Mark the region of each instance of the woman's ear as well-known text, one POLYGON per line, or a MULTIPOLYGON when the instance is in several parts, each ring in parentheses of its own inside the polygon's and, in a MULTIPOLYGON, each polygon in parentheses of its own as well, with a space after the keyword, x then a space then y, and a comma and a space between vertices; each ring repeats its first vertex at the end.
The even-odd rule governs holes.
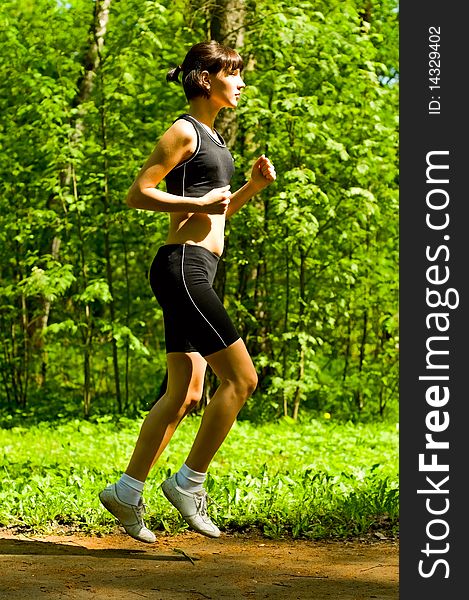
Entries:
POLYGON ((201 72, 201 77, 203 86, 207 93, 208 94, 210 94, 211 84, 209 71, 205 70, 201 72))

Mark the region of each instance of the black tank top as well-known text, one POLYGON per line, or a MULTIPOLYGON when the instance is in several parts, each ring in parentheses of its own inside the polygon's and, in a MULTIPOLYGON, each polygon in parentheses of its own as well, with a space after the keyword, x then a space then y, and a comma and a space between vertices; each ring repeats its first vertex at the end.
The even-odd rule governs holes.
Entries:
POLYGON ((197 146, 191 157, 174 167, 165 177, 167 193, 184 197, 201 197, 213 189, 229 185, 235 169, 232 156, 220 134, 216 132, 218 139, 211 135, 203 125, 189 114, 183 114, 175 120, 184 119, 193 124, 197 135, 197 146))

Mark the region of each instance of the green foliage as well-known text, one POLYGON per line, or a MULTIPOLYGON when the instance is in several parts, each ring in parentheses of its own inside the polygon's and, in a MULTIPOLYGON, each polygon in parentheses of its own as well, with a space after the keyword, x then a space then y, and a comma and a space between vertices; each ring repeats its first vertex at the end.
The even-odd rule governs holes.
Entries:
POLYGON ((18 283, 17 291, 26 298, 37 297, 43 297, 49 301, 53 301, 65 294, 65 293, 75 281, 75 277, 73 274, 73 266, 69 264, 63 265, 49 257, 43 256, 42 259, 47 261, 45 269, 34 265, 31 268, 31 273, 18 283))
MULTIPOLYGON (((187 107, 181 87, 165 83, 166 70, 180 62, 188 48, 210 32, 211 9, 204 3, 128 0, 112 2, 99 53, 91 52, 95 39, 94 12, 99 3, 89 1, 5 0, 0 7, 0 75, 7 84, 0 99, 0 238, 4 259, 0 268, 1 405, 11 411, 41 409, 49 395, 67 396, 77 414, 107 412, 133 413, 145 407, 156 392, 155 375, 165 371, 163 319, 146 280, 155 249, 166 239, 167 215, 127 209, 124 202, 127 189, 162 132, 187 107)), ((265 151, 275 164, 279 180, 251 201, 228 225, 225 255, 226 279, 218 286, 250 351, 261 378, 255 402, 243 411, 242 419, 260 420, 299 415, 303 409, 358 421, 397 417, 398 368, 398 55, 398 5, 392 1, 362 3, 348 0, 296 4, 286 0, 273 4, 263 1, 246 3, 243 55, 247 88, 237 112, 238 134, 232 149, 237 168, 232 188, 243 184, 254 159, 265 151)))
POLYGON ((292 404, 300 402, 316 410, 330 409, 347 417, 392 413, 397 386, 397 325, 384 331, 381 324, 386 317, 389 325, 397 312, 397 280, 396 275, 398 230, 397 210, 397 84, 384 81, 383 73, 395 68, 395 55, 390 51, 388 65, 377 61, 374 25, 384 28, 379 7, 372 5, 372 22, 365 24, 356 2, 315 3, 316 12, 308 5, 290 6, 287 2, 266 13, 261 26, 248 38, 247 49, 255 59, 255 70, 245 73, 248 87, 241 113, 245 141, 275 158, 279 182, 237 216, 230 232, 230 247, 241 247, 242 266, 237 256, 230 268, 235 289, 237 279, 243 281, 243 312, 239 318, 246 337, 261 335, 263 353, 255 353, 264 374, 260 387, 280 413, 291 414, 292 404), (256 277, 244 284, 243 265, 257 265, 256 277), (244 311, 256 317, 246 323, 244 311))
MULTIPOLYGON (((300 422, 284 419, 277 423, 254 426, 246 422, 238 422, 212 464, 207 486, 212 502, 210 512, 224 531, 240 531, 256 527, 266 536, 319 539, 356 537, 378 531, 386 535, 396 535, 398 526, 398 466, 397 453, 398 435, 394 425, 353 425, 310 419, 300 422)), ((103 419, 94 422, 73 420, 51 426, 44 422, 32 427, 16 427, 0 430, 0 470, 0 526, 37 532, 52 531, 62 528, 91 533, 110 532, 116 523, 99 504, 97 495, 104 485, 120 476, 138 433, 139 421, 103 419)), ((174 533, 187 527, 160 493, 159 486, 169 473, 179 469, 201 419, 189 418, 177 431, 174 440, 146 482, 145 497, 148 505, 147 520, 152 529, 174 533)))

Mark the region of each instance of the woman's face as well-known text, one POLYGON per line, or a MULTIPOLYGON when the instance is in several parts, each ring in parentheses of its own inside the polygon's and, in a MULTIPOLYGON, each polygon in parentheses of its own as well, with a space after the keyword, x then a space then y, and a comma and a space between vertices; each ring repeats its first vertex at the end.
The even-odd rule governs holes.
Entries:
POLYGON ((240 69, 227 72, 225 71, 221 71, 216 74, 209 74, 210 86, 210 100, 220 106, 220 108, 227 107, 236 108, 242 91, 246 87, 241 75, 240 69))

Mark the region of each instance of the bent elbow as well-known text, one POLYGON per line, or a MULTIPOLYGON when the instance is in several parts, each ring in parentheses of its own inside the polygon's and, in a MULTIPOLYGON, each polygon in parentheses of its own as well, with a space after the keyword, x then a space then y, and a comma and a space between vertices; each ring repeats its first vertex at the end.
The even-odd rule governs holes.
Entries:
POLYGON ((134 186, 132 186, 127 193, 125 200, 126 205, 131 208, 136 208, 136 191, 134 186))

